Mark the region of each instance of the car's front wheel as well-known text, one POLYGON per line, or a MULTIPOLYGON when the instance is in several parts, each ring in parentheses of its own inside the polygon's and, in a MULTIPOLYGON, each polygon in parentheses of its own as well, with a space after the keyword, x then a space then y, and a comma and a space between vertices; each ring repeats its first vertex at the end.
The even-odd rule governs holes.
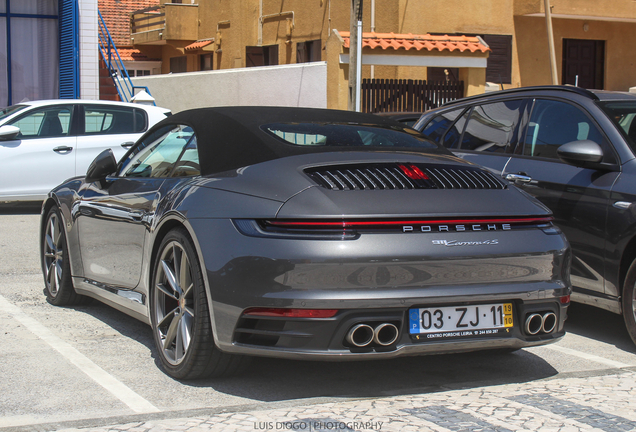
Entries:
POLYGON ((636 345, 636 260, 634 260, 628 270, 623 288, 622 299, 622 309, 624 321, 627 329, 632 340, 636 345))
POLYGON ((48 212, 46 218, 41 243, 41 261, 45 285, 45 292, 48 303, 58 306, 65 306, 83 303, 87 298, 76 293, 73 287, 70 268, 69 257, 63 220, 58 207, 54 206, 48 212))
POLYGON ((201 268, 193 245, 186 231, 182 229, 174 229, 168 233, 162 241, 155 261, 150 296, 150 313, 155 343, 163 366, 169 375, 178 379, 192 379, 216 376, 228 375, 237 371, 244 361, 243 357, 223 353, 215 346, 205 288, 201 268))

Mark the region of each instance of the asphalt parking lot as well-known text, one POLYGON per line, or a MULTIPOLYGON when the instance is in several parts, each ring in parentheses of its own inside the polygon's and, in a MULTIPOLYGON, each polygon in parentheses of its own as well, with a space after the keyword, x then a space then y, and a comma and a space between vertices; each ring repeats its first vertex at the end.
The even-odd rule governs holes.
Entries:
POLYGON ((513 386, 564 378, 602 377, 636 370, 636 350, 623 326, 622 317, 594 308, 576 304, 570 307, 566 338, 556 344, 521 350, 511 354, 482 353, 404 358, 387 361, 333 363, 255 359, 247 371, 238 377, 190 382, 175 381, 162 372, 154 350, 150 327, 98 302, 71 308, 57 308, 45 302, 38 255, 38 208, 9 207, 0 210, 0 356, 0 430, 48 430, 122 423, 144 419, 188 417, 203 413, 217 413, 283 407, 395 397, 421 397, 446 392, 497 386, 513 386))

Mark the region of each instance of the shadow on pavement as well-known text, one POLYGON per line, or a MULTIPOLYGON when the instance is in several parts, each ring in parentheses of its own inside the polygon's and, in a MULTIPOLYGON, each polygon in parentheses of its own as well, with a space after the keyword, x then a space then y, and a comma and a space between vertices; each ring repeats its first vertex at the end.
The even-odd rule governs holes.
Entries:
MULTIPOLYGON (((266 402, 322 397, 372 397, 433 392, 455 388, 471 388, 479 386, 527 382, 556 375, 557 371, 542 358, 523 350, 510 353, 496 351, 485 351, 468 353, 406 357, 387 360, 332 362, 286 360, 254 357, 246 371, 233 377, 181 382, 185 386, 208 387, 225 394, 266 402)), ((161 370, 150 327, 135 319, 94 300, 90 305, 73 308, 91 315, 107 324, 122 334, 148 347, 151 352, 157 369, 161 370)))
POLYGON ((636 346, 632 341, 625 327, 622 315, 615 314, 605 310, 591 306, 572 302, 568 309, 568 317, 565 326, 567 332, 582 336, 613 345, 622 350, 632 353, 636 353, 636 346))
POLYGON ((37 201, 33 202, 29 201, 30 202, 16 202, 6 203, 0 202, 0 215, 6 215, 29 214, 40 214, 42 203, 41 201, 37 201))

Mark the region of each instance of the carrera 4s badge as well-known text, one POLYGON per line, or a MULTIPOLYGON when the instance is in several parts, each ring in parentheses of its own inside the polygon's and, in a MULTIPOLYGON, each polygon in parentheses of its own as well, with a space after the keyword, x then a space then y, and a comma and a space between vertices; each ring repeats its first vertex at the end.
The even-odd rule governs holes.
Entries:
POLYGON ((462 241, 450 240, 452 241, 444 240, 432 240, 433 245, 443 245, 448 247, 461 246, 468 246, 491 245, 496 245, 500 243, 497 238, 492 240, 476 241, 462 241))

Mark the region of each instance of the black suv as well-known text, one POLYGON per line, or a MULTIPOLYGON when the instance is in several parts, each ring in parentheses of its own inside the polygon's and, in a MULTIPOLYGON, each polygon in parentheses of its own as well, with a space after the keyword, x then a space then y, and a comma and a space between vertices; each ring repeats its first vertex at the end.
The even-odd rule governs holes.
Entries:
POLYGON ((564 231, 573 248, 572 281, 574 288, 572 300, 600 307, 622 315, 632 340, 636 343, 636 123, 636 94, 602 91, 593 91, 567 86, 543 86, 500 91, 454 101, 424 114, 414 126, 430 139, 445 146, 462 158, 484 166, 540 200, 553 211, 557 225, 564 231))

